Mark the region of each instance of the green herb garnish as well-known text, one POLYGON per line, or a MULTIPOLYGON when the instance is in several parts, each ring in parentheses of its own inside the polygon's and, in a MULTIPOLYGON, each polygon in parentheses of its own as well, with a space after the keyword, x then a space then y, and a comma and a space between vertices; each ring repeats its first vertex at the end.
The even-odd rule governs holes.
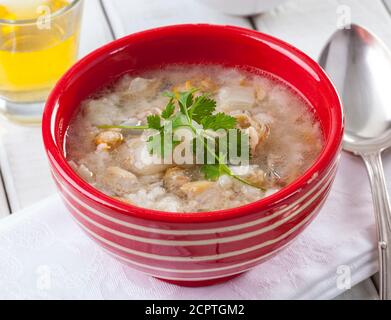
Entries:
MULTIPOLYGON (((207 180, 216 181, 221 175, 228 175, 243 183, 256 188, 260 188, 234 174, 227 164, 226 157, 221 155, 215 149, 211 149, 208 145, 207 140, 216 138, 208 134, 208 130, 217 131, 235 129, 237 122, 236 118, 221 112, 214 115, 216 108, 216 101, 212 99, 206 94, 195 97, 194 93, 197 92, 197 88, 188 91, 175 93, 173 92, 165 92, 164 95, 170 99, 165 108, 160 115, 151 115, 147 117, 147 125, 137 126, 112 126, 108 125, 98 126, 102 129, 118 128, 121 129, 137 129, 142 130, 153 129, 158 131, 158 135, 164 138, 164 124, 170 122, 173 133, 177 129, 183 127, 189 128, 195 135, 194 141, 198 140, 203 144, 206 155, 214 159, 215 164, 203 164, 201 170, 207 180)), ((226 152, 233 146, 239 151, 241 147, 241 138, 234 141, 228 141, 226 152)), ((148 141, 150 150, 155 150, 156 139, 151 136, 148 141)), ((173 150, 164 150, 164 143, 161 143, 161 156, 173 150)), ((178 143, 178 141, 174 141, 174 145, 178 143)))

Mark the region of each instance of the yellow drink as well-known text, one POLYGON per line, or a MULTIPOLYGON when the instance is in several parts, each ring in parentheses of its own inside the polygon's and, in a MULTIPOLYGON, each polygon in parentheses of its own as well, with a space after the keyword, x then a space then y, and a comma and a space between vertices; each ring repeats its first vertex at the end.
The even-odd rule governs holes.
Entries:
POLYGON ((65 10, 72 1, 62 0, 0 0, 0 19, 16 21, 15 24, 0 23, 0 96, 12 102, 26 102, 44 100, 51 88, 61 76, 76 60, 78 48, 80 11, 65 10), (23 2, 23 7, 19 2, 23 2), (19 20, 29 20, 28 22, 19 20))

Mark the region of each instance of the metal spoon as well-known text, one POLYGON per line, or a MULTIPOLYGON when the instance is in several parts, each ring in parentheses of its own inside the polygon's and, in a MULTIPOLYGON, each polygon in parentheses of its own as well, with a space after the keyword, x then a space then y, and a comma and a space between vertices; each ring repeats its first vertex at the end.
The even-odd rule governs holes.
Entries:
POLYGON ((344 149, 362 157, 366 165, 371 185, 379 241, 378 245, 380 268, 380 300, 391 300, 391 212, 381 156, 382 151, 391 146, 391 53, 379 39, 367 30, 357 25, 352 25, 350 29, 339 30, 333 35, 323 50, 319 62, 334 81, 344 103, 345 123, 344 149))

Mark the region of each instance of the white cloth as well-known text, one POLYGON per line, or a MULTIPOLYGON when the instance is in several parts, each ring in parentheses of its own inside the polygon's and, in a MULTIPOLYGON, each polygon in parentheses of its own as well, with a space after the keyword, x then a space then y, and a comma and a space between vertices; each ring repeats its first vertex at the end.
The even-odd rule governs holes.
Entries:
MULTIPOLYGON (((186 288, 168 284, 136 272, 112 258, 103 251, 79 229, 65 209, 57 195, 0 221, 0 299, 18 298, 59 299, 303 299, 327 299, 335 297, 345 290, 336 284, 346 285, 350 271, 353 285, 367 278, 376 272, 377 268, 376 238, 370 190, 363 164, 359 158, 344 153, 330 197, 318 217, 297 239, 293 244, 272 259, 241 276, 222 284, 200 288, 186 288)), ((391 161, 386 161, 386 172, 391 173, 391 161)))

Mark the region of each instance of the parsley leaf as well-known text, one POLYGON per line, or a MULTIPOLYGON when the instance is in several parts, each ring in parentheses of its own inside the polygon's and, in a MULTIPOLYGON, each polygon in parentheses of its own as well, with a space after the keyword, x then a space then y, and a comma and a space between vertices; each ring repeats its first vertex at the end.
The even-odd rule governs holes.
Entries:
POLYGON ((147 118, 147 122, 149 129, 151 129, 160 130, 162 126, 161 125, 161 119, 159 115, 149 115, 147 118))
MULTIPOLYGON (((258 188, 260 188, 252 184, 233 173, 226 163, 227 154, 219 150, 222 146, 217 142, 216 147, 208 147, 208 139, 218 139, 206 132, 207 130, 216 131, 220 129, 228 130, 235 129, 237 122, 235 118, 229 115, 222 113, 213 114, 216 108, 216 101, 210 98, 206 94, 196 97, 193 96, 197 89, 193 89, 185 92, 165 92, 164 96, 169 97, 170 99, 161 115, 151 115, 147 117, 147 125, 139 126, 99 126, 99 128, 106 129, 112 128, 129 129, 154 129, 159 131, 150 136, 147 142, 149 151, 156 152, 163 158, 167 155, 172 154, 174 148, 178 145, 179 141, 174 141, 174 130, 183 127, 189 127, 196 135, 193 141, 193 149, 196 154, 195 141, 199 141, 203 144, 205 160, 210 154, 214 159, 214 163, 201 165, 201 169, 206 179, 216 181, 221 175, 227 175, 245 184, 258 188), (170 138, 167 144, 165 138, 166 135, 170 138), (179 110, 175 113, 176 105, 179 105, 179 110), (161 124, 164 119, 164 126, 161 124)), ((244 133, 240 129, 236 129, 238 132, 237 138, 228 138, 226 151, 235 149, 240 152, 242 146, 249 150, 248 141, 248 135, 245 136, 244 145, 240 135, 244 133)))
POLYGON ((163 111, 162 111, 161 115, 163 119, 169 119, 173 114, 175 110, 175 107, 174 100, 172 97, 170 100, 163 111))
POLYGON ((237 121, 234 117, 227 115, 223 113, 216 113, 218 114, 208 116, 203 118, 201 122, 201 124, 206 131, 208 129, 216 131, 220 129, 224 129, 226 130, 235 128, 237 121))
POLYGON ((228 166, 222 163, 217 163, 219 164, 206 164, 201 167, 201 172, 203 172, 207 180, 215 181, 221 176, 225 174, 232 176, 233 175, 231 171, 228 166))
POLYGON ((207 180, 216 181, 222 174, 222 172, 219 164, 206 164, 201 167, 201 170, 207 180))
POLYGON ((177 99, 182 113, 187 115, 188 113, 188 109, 192 106, 194 101, 194 97, 193 94, 198 90, 196 89, 192 89, 192 90, 178 93, 178 99, 177 99))
POLYGON ((201 123, 202 119, 208 116, 211 116, 214 111, 215 111, 216 107, 216 101, 212 99, 205 95, 202 95, 194 99, 194 102, 189 111, 189 114, 192 119, 198 123, 201 123))
POLYGON ((172 125, 172 129, 174 130, 180 128, 178 127, 188 126, 188 120, 186 116, 181 113, 178 113, 174 115, 171 120, 172 125))

